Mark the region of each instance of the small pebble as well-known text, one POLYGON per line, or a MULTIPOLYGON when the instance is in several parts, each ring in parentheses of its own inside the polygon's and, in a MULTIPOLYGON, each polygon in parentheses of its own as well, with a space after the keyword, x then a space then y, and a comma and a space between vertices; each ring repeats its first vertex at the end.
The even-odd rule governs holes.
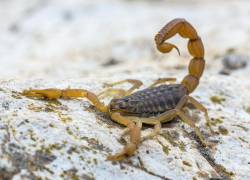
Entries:
POLYGON ((119 61, 113 58, 111 58, 106 62, 101 65, 105 67, 112 66, 116 65, 120 63, 119 61))
POLYGON ((223 135, 228 135, 229 132, 228 131, 224 126, 219 126, 218 128, 219 132, 223 135))
POLYGON ((229 54, 231 55, 227 55, 223 58, 222 62, 224 67, 224 69, 235 70, 240 69, 246 67, 247 63, 247 61, 249 61, 250 57, 245 55, 229 54))

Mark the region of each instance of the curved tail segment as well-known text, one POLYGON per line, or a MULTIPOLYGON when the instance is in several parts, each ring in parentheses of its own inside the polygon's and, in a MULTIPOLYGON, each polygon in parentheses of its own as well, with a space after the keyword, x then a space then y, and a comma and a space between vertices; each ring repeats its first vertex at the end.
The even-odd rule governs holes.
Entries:
POLYGON ((189 52, 193 57, 189 65, 189 75, 185 76, 181 83, 183 85, 187 88, 189 93, 193 92, 196 87, 198 86, 200 77, 201 77, 205 66, 204 53, 204 47, 201 39, 198 35, 194 27, 188 22, 184 19, 174 19, 164 26, 155 37, 155 39, 156 45, 158 50, 163 53, 167 53, 171 51, 172 49, 176 49, 180 55, 179 50, 179 49, 174 45, 165 41, 173 36, 178 33, 181 37, 189 39, 188 44, 188 50, 189 52))

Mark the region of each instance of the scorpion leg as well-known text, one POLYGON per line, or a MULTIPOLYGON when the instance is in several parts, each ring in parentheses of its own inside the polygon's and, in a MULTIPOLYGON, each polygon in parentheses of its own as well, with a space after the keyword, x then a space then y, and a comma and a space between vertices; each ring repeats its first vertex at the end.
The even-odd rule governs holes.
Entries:
POLYGON ((207 109, 201 104, 196 100, 192 97, 187 95, 183 97, 178 104, 176 108, 179 109, 181 109, 186 103, 190 103, 190 104, 194 105, 195 108, 203 112, 204 112, 205 118, 210 131, 212 132, 210 133, 214 133, 214 131, 212 129, 210 120, 208 114, 207 109))
POLYGON ((139 88, 143 83, 141 81, 132 79, 128 79, 124 80, 116 82, 110 84, 106 84, 106 86, 111 87, 125 83, 129 83, 133 85, 132 86, 130 89, 126 90, 121 89, 109 88, 98 94, 99 99, 100 98, 103 98, 111 96, 113 97, 120 98, 131 94, 134 90, 139 88))
POLYGON ((109 88, 103 91, 97 95, 99 97, 97 98, 104 99, 106 97, 120 98, 125 96, 126 94, 126 90, 121 89, 109 88))
POLYGON ((129 117, 126 117, 129 119, 133 121, 135 118, 138 122, 139 119, 142 123, 152 124, 150 125, 155 125, 155 128, 153 132, 144 138, 142 139, 149 139, 151 135, 151 138, 160 133, 159 132, 158 127, 156 126, 158 122, 164 123, 172 120, 174 117, 179 116, 182 121, 186 123, 193 128, 194 128, 195 133, 200 140, 204 146, 208 146, 207 145, 201 132, 199 129, 188 115, 181 111, 181 109, 186 103, 186 97, 183 97, 178 104, 175 109, 167 111, 164 113, 156 117, 148 118, 129 117))
POLYGON ((86 98, 100 111, 106 113, 108 112, 108 107, 103 104, 94 93, 91 92, 83 89, 43 89, 39 90, 35 89, 30 89, 32 90, 26 90, 21 94, 27 97, 33 97, 43 99, 53 100, 61 98, 62 99, 71 99, 82 98, 86 98))
POLYGON ((113 113, 112 115, 111 113, 111 118, 115 121, 126 126, 128 128, 124 130, 126 131, 124 132, 129 133, 130 138, 130 142, 124 147, 122 151, 114 155, 112 155, 108 156, 107 160, 115 161, 119 161, 124 159, 127 156, 132 156, 138 147, 141 141, 141 128, 142 124, 139 120, 136 124, 132 121, 123 116, 119 113, 113 113))
POLYGON ((176 82, 176 78, 161 78, 157 80, 155 82, 149 86, 149 88, 155 87, 156 86, 160 84, 166 83, 167 82, 172 83, 176 82))
POLYGON ((124 116, 128 119, 135 122, 140 122, 142 123, 154 125, 154 130, 149 134, 142 138, 142 142, 143 141, 154 138, 156 136, 161 133, 161 123, 164 123, 172 120, 176 115, 176 110, 174 109, 172 110, 166 111, 166 112, 156 117, 148 118, 142 118, 131 116, 124 116))
POLYGON ((204 138, 201 132, 198 127, 197 128, 195 124, 192 120, 191 117, 190 117, 186 114, 180 110, 178 110, 176 111, 178 116, 179 116, 181 120, 190 126, 194 129, 195 133, 201 142, 204 146, 207 146, 207 143, 206 143, 204 138))
MULTIPOLYGON (((127 127, 127 129, 126 127, 121 135, 121 138, 125 136, 130 132, 130 128, 127 127)), ((139 120, 133 119, 133 123, 134 121, 141 130, 142 127, 142 122, 138 119, 139 120)), ((124 117, 125 117, 125 116, 124 115, 124 117)), ((130 119, 129 118, 129 120, 130 120, 130 119)))
POLYGON ((213 133, 215 132, 213 131, 211 125, 211 121, 208 115, 207 109, 200 103, 195 99, 194 98, 190 96, 186 96, 186 97, 190 104, 195 105, 193 106, 204 113, 207 124, 207 125, 209 128, 212 134, 213 133))
POLYGON ((142 141, 149 140, 147 139, 152 139, 153 138, 161 133, 161 122, 159 121, 158 120, 154 127, 154 129, 151 133, 146 136, 142 138, 142 141))
POLYGON ((200 140, 203 145, 206 146, 208 145, 206 143, 203 136, 198 127, 197 128, 194 122, 193 122, 191 117, 188 117, 190 116, 186 114, 181 110, 187 102, 189 100, 190 100, 189 96, 184 96, 179 102, 176 107, 175 110, 176 110, 176 114, 179 116, 182 121, 186 123, 193 128, 194 128, 195 133, 200 140))

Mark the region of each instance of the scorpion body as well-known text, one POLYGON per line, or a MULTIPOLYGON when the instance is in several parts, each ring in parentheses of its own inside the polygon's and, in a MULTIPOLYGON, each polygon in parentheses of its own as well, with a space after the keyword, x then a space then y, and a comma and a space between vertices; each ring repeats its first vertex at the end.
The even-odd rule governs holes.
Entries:
MULTIPOLYGON (((183 85, 179 84, 172 84, 168 85, 162 85, 155 87, 138 91, 134 93, 131 95, 124 97, 120 99, 113 99, 111 102, 111 108, 112 110, 119 109, 123 109, 126 114, 127 115, 131 115, 141 117, 149 117, 156 116, 162 113, 175 108, 179 101, 186 95, 187 95, 187 90, 183 85)), ((143 122, 146 123, 148 122, 143 122)))
POLYGON ((205 107, 189 95, 198 87, 200 77, 202 76, 205 65, 204 54, 204 48, 201 39, 192 25, 184 19, 174 19, 167 24, 156 34, 155 39, 156 46, 159 51, 163 53, 167 53, 174 49, 179 50, 176 46, 165 41, 178 33, 181 37, 189 39, 188 44, 188 51, 193 56, 188 68, 188 75, 184 77, 180 84, 164 84, 167 82, 173 81, 174 78, 159 79, 148 88, 134 93, 134 90, 139 88, 142 84, 142 81, 129 79, 121 81, 111 84, 111 86, 118 85, 124 83, 129 83, 133 85, 130 89, 126 90, 113 88, 109 88, 97 95, 85 89, 36 89, 24 90, 22 94, 25 96, 38 98, 55 99, 61 98, 65 99, 84 98, 88 99, 98 110, 109 115, 110 118, 116 122, 127 127, 122 135, 123 136, 129 134, 130 140, 122 150, 122 151, 114 155, 109 155, 107 160, 119 161, 128 156, 132 156, 142 141, 153 137, 160 133, 161 127, 161 123, 167 122, 172 120, 177 116, 184 122, 194 129, 195 134, 197 135, 203 145, 207 145, 199 129, 195 124, 191 117, 182 110, 188 102, 205 114, 206 123, 210 130, 212 131, 207 111, 205 107), (141 128, 143 123, 154 125, 154 130, 148 136, 141 138, 141 128), (107 96, 114 96, 116 97, 107 105, 101 102, 101 99, 107 96))

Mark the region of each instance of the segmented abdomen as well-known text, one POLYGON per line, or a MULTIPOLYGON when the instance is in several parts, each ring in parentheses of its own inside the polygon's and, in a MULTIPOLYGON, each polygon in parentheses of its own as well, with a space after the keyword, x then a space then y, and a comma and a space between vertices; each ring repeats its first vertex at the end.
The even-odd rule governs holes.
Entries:
POLYGON ((172 84, 170 85, 163 85, 156 87, 139 91, 129 96, 127 96, 121 99, 125 101, 126 103, 126 109, 127 113, 142 117, 148 117, 156 115, 175 108, 177 104, 183 96, 187 94, 187 90, 183 85, 179 84, 172 84))

